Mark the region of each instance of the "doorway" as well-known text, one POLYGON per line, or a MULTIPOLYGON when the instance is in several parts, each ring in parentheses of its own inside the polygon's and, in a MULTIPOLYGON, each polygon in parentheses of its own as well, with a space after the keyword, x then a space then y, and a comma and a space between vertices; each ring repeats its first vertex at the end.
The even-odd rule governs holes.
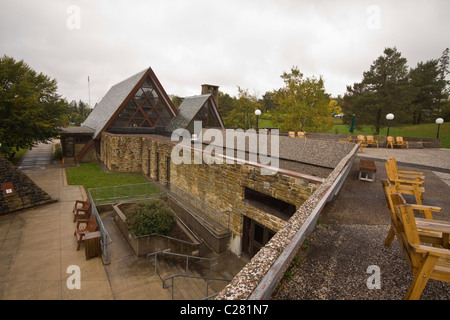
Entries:
POLYGON ((243 224, 243 230, 242 253, 248 258, 250 259, 275 235, 274 231, 249 218, 244 215, 243 224))

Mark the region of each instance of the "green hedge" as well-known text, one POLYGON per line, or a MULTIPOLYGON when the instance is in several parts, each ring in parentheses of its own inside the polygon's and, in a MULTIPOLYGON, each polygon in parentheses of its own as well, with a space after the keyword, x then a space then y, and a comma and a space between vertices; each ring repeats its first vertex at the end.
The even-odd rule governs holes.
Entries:
POLYGON ((129 222, 129 228, 136 236, 151 235, 149 234, 169 235, 176 225, 176 220, 167 204, 163 201, 158 199, 139 201, 128 208, 127 213, 127 219, 129 222))

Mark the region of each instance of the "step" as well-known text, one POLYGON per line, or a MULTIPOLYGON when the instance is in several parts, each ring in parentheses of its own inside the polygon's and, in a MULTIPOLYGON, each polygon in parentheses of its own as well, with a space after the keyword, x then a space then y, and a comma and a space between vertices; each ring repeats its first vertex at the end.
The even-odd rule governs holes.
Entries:
MULTIPOLYGON (((188 278, 182 277, 175 277, 173 281, 175 289, 174 294, 174 300, 198 300, 203 299, 206 295, 206 282, 202 279, 191 278, 187 277, 188 278)), ((175 275, 184 275, 186 272, 184 261, 176 261, 180 259, 173 259, 165 257, 158 260, 158 274, 163 282, 164 278, 165 279, 175 275)), ((199 276, 198 274, 194 274, 191 270, 188 270, 189 275, 199 276)), ((166 280, 165 283, 167 285, 171 285, 171 280, 166 280)), ((171 293, 172 288, 168 288, 171 293)))

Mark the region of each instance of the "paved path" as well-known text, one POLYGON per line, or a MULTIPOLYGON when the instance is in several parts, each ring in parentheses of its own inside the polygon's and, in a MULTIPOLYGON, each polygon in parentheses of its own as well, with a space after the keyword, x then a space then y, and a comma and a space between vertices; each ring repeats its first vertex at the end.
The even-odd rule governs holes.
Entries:
POLYGON ((17 167, 22 170, 33 169, 45 169, 45 165, 46 166, 52 163, 53 155, 53 142, 47 143, 40 143, 36 146, 26 152, 18 164, 17 167))

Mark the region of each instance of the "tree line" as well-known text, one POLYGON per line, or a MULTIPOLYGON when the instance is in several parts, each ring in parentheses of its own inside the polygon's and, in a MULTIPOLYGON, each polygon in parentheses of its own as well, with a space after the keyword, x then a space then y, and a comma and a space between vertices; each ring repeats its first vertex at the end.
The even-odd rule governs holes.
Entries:
POLYGON ((439 117, 443 117, 446 121, 450 120, 449 87, 449 82, 446 78, 449 72, 449 49, 444 50, 440 58, 418 63, 413 69, 408 67, 406 58, 394 47, 385 49, 382 55, 375 60, 368 71, 364 72, 362 81, 347 87, 347 91, 343 98, 342 106, 345 111, 344 123, 349 124, 354 114, 358 124, 369 124, 375 128, 375 133, 379 134, 380 130, 386 123, 386 114, 390 113, 394 114, 394 124, 417 124, 434 121, 439 117))
MULTIPOLYGON (((255 110, 259 109, 262 113, 261 118, 270 120, 272 126, 277 127, 282 131, 311 131, 320 132, 329 131, 333 125, 331 114, 344 112, 344 123, 349 124, 355 114, 357 126, 364 124, 373 126, 377 135, 386 123, 385 115, 392 112, 395 116, 394 122, 398 124, 415 124, 434 121, 438 116, 450 122, 449 82, 447 78, 449 71, 449 49, 444 50, 441 57, 424 62, 419 62, 415 68, 407 67, 407 60, 395 47, 385 49, 382 55, 373 62, 368 71, 364 72, 362 81, 347 87, 347 91, 344 96, 332 97, 325 90, 323 77, 307 77, 295 66, 280 75, 285 85, 281 88, 266 92, 261 98, 249 93, 248 89, 238 88, 238 96, 234 97, 219 91, 219 110, 225 123, 226 127, 247 129, 256 127, 255 110)), ((57 93, 57 81, 32 69, 23 61, 17 61, 5 55, 0 60, 0 153, 12 158, 15 152, 22 148, 28 149, 38 142, 44 142, 59 134, 60 128, 70 125, 80 125, 92 110, 82 100, 69 102, 57 93)), ((176 107, 180 105, 182 98, 176 96, 172 99, 176 107)))

